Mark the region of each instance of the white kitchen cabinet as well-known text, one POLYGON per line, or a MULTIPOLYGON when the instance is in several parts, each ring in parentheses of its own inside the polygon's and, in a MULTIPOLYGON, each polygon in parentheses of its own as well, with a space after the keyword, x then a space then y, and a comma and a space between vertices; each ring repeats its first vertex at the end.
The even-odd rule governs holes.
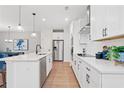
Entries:
POLYGON ((120 17, 121 13, 120 15, 121 11, 120 12, 121 7, 117 5, 114 5, 110 6, 105 6, 107 13, 106 15, 108 16, 106 17, 105 21, 106 19, 105 28, 107 28, 106 33, 106 37, 109 37, 118 35, 123 34, 119 32, 121 32, 120 29, 121 31, 120 26, 120 21, 121 23, 120 17))
POLYGON ((78 63, 79 61, 79 74, 78 72, 79 76, 78 74, 79 78, 79 81, 78 79, 80 87, 84 87, 86 84, 86 80, 85 76, 86 72, 84 71, 84 67, 82 66, 84 66, 83 62, 79 59, 78 63))
MULTIPOLYGON (((110 63, 111 62, 106 62, 106 64, 104 60, 98 60, 97 58, 95 61, 94 58, 89 58, 84 57, 74 56, 74 58, 76 61, 75 69, 73 69, 77 79, 81 88, 123 88, 124 86, 124 71, 123 66, 116 66, 110 63), (89 62, 92 61, 93 61, 94 60, 94 62, 89 62), (88 62, 87 60, 88 59, 88 62), (89 60, 90 59, 92 60, 89 60)), ((72 65, 72 68, 74 68, 73 66, 75 65, 72 65)))
POLYGON ((102 77, 102 87, 104 88, 108 87, 106 88, 124 88, 124 75, 122 74, 113 74, 109 73, 111 74, 103 74, 102 77))
POLYGON ((78 62, 77 57, 74 56, 73 61, 72 67, 76 77, 78 80, 78 69, 77 71, 78 62))
POLYGON ((43 67, 46 66, 46 55, 42 55, 30 54, 23 54, 25 55, 14 56, 16 57, 5 58, 5 61, 7 65, 7 88, 40 88, 44 82, 46 78, 46 67, 43 67), (40 66, 43 65, 44 65, 44 66, 40 66))
POLYGON ((80 59, 75 57, 74 61, 74 65, 71 65, 76 67, 71 67, 75 69, 73 69, 77 79, 79 83, 80 87, 84 88, 97 87, 95 88, 101 87, 101 74, 99 73, 84 62, 80 59))
POLYGON ((46 68, 47 76, 48 76, 52 68, 52 54, 48 54, 50 55, 47 55, 47 60, 46 58, 47 64, 46 68))
POLYGON ((96 88, 101 87, 101 74, 95 70, 91 67, 85 64, 84 66, 85 76, 86 80, 85 78, 85 86, 83 87, 87 87, 91 88, 95 87, 96 88))
POLYGON ((103 37, 102 34, 102 30, 104 27, 106 15, 104 14, 107 14, 103 12, 105 11, 103 6, 91 6, 91 39, 94 40, 99 39, 103 37))
POLYGON ((122 23, 123 19, 123 16, 122 16, 124 13, 123 14, 124 7, 116 5, 96 5, 98 6, 93 5, 92 7, 91 5, 91 39, 93 40, 97 40, 111 37, 121 35, 123 35, 124 33, 123 29, 124 30, 122 23))
POLYGON ((33 88, 37 87, 40 88, 40 82, 39 84, 40 80, 40 78, 39 71, 40 73, 39 68, 39 62, 8 62, 7 65, 7 88, 31 88, 35 87, 33 88))
POLYGON ((80 68, 81 68, 80 74, 81 78, 80 76, 81 85, 83 85, 81 87, 89 88, 92 87, 90 88, 95 87, 97 88, 100 87, 101 83, 101 74, 99 73, 91 67, 83 62, 84 61, 80 60, 81 64, 80 68))

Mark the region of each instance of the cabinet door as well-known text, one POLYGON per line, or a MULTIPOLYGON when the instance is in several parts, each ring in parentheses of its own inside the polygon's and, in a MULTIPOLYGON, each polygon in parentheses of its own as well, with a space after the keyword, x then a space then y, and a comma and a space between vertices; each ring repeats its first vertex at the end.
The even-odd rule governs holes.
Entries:
POLYGON ((77 57, 74 56, 73 61, 73 65, 72 66, 74 67, 72 67, 75 74, 76 78, 78 77, 77 72, 77 57))
POLYGON ((75 66, 74 70, 75 68, 74 72, 79 83, 81 88, 96 88, 101 87, 101 74, 94 69, 83 61, 84 60, 80 59, 78 58, 79 57, 75 58, 75 63, 74 61, 75 66))
POLYGON ((86 86, 86 76, 85 78, 86 72, 84 68, 85 65, 83 61, 81 59, 80 64, 80 73, 79 71, 80 75, 80 82, 79 83, 81 88, 85 88, 86 86))
POLYGON ((50 65, 50 71, 51 71, 53 64, 52 55, 51 53, 49 57, 50 65))
POLYGON ((50 53, 47 57, 47 76, 49 74, 52 68, 52 55, 50 53))
POLYGON ((49 71, 49 54, 46 58, 46 71, 48 77, 49 71))
POLYGON ((118 23, 120 27, 119 26, 119 30, 118 28, 116 35, 118 32, 118 35, 124 35, 124 5, 119 5, 118 7, 121 9, 118 9, 119 13, 118 15, 120 16, 119 19, 119 23, 118 23))
POLYGON ((101 87, 101 74, 91 67, 87 65, 85 65, 85 72, 86 72, 85 76, 86 80, 85 79, 86 83, 85 85, 87 86, 85 87, 91 87, 91 88, 95 87, 96 88, 101 87))
POLYGON ((119 20, 121 14, 119 14, 121 9, 121 7, 117 5, 108 5, 110 6, 105 6, 107 12, 106 15, 107 16, 106 19, 107 21, 105 27, 107 29, 106 32, 106 37, 115 36, 121 34, 119 33, 120 29, 120 26, 119 28, 120 24, 118 23, 122 20, 119 20))
POLYGON ((91 39, 94 40, 101 39, 103 36, 103 29, 105 25, 106 21, 105 18, 106 20, 106 12, 105 7, 101 5, 102 6, 98 5, 97 6, 95 5, 93 6, 91 6, 91 39))
POLYGON ((124 34, 124 30, 122 29, 124 29, 123 22, 124 24, 123 20, 124 12, 123 14, 124 6, 114 5, 100 5, 98 6, 91 6, 91 38, 92 40, 96 40, 105 38, 115 36, 122 35, 124 34))

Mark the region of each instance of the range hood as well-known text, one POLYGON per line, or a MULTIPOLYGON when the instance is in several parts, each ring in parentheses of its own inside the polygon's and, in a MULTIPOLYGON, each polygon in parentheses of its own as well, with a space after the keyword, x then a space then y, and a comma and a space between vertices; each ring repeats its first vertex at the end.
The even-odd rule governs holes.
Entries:
POLYGON ((79 33, 82 34, 89 34, 90 32, 90 23, 87 24, 83 27, 80 29, 79 33))

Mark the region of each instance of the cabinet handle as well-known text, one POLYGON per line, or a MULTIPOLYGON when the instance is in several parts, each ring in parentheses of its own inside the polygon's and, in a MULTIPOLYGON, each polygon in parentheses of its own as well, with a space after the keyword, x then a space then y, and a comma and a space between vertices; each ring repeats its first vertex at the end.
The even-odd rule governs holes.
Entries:
POLYGON ((85 68, 89 71, 92 71, 87 67, 85 68))
POLYGON ((104 38, 105 34, 105 29, 103 27, 102 31, 102 35, 104 38))
POLYGON ((87 73, 86 76, 86 80, 88 84, 90 83, 89 79, 90 77, 87 73))
POLYGON ((107 28, 105 28, 105 36, 107 36, 107 28))

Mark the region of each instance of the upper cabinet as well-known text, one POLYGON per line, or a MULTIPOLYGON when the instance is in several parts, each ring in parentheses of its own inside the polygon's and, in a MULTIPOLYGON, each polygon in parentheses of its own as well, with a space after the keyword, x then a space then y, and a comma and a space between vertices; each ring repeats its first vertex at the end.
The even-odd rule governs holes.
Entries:
POLYGON ((122 25, 123 23, 123 19, 124 19, 122 15, 124 15, 124 14, 123 12, 124 8, 123 6, 113 5, 93 5, 95 6, 91 6, 91 30, 90 34, 91 32, 91 39, 94 40, 98 40, 112 37, 122 35, 124 34, 124 26, 122 25))

